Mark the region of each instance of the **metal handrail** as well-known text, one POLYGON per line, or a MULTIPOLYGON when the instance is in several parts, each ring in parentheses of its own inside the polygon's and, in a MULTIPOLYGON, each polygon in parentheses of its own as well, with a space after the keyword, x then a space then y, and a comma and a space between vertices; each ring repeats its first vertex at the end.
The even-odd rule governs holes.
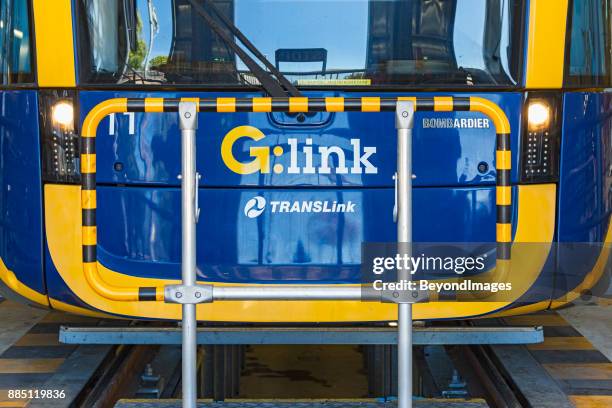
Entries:
MULTIPOLYGON (((400 251, 409 255, 411 250, 407 244, 412 242, 412 133, 415 110, 427 110, 443 112, 458 111, 475 111, 484 113, 493 120, 497 135, 496 163, 497 175, 496 190, 497 218, 497 268, 509 268, 511 243, 511 214, 512 194, 510 184, 511 156, 509 123, 505 114, 497 105, 485 99, 476 97, 390 98, 371 97, 353 98, 334 97, 320 98, 293 97, 289 98, 257 98, 247 99, 227 98, 205 99, 192 98, 174 99, 153 98, 139 99, 113 99, 97 105, 87 116, 83 125, 81 159, 83 231, 83 269, 89 285, 102 296, 113 300, 130 301, 162 301, 180 303, 182 307, 182 361, 183 407, 190 408, 196 407, 196 358, 197 336, 196 304, 218 300, 279 300, 284 301, 307 300, 359 300, 362 296, 360 287, 316 286, 250 287, 244 286, 218 288, 213 285, 196 285, 196 238, 195 225, 198 219, 197 198, 197 176, 195 158, 195 140, 198 112, 265 112, 280 111, 296 113, 314 111, 339 112, 347 111, 378 112, 395 110, 395 123, 398 146, 396 181, 397 207, 397 239, 400 251), (182 284, 153 287, 124 288, 109 284, 102 279, 97 269, 96 182, 95 136, 99 122, 109 113, 136 112, 178 112, 181 132, 182 180, 181 190, 182 214, 182 284)), ((412 293, 417 298, 397 300, 398 306, 398 408, 412 408, 412 305, 419 297, 418 291, 412 293)), ((403 269, 399 274, 399 280, 411 280, 411 274, 403 269)))
POLYGON ((497 216, 496 230, 497 252, 496 270, 503 273, 509 269, 511 242, 511 215, 512 195, 510 179, 511 162, 510 125, 506 115, 498 105, 484 98, 478 97, 441 97, 401 97, 397 98, 375 97, 348 98, 338 97, 314 98, 299 97, 293 98, 139 98, 118 98, 105 101, 94 107, 88 114, 83 123, 81 135, 81 173, 83 269, 86 278, 91 287, 101 296, 108 299, 122 301, 165 301, 164 286, 128 288, 114 285, 105 281, 98 272, 96 248, 97 244, 96 199, 96 164, 95 143, 97 128, 102 119, 111 113, 140 112, 178 112, 179 102, 194 102, 198 112, 232 113, 237 112, 287 112, 296 113, 319 112, 371 112, 394 111, 398 101, 411 101, 417 111, 433 111, 440 112, 463 111, 479 112, 487 116, 492 120, 496 130, 496 194, 497 216))

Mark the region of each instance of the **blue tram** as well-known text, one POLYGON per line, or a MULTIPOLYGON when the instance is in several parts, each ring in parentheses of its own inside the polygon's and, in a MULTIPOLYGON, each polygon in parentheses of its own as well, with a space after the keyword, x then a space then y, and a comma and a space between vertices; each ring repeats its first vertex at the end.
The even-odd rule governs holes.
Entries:
MULTIPOLYGON (((179 319, 180 307, 162 302, 112 301, 95 292, 83 277, 80 153, 79 137, 85 115, 98 104, 112 98, 214 98, 218 101, 262 97, 359 98, 363 101, 411 96, 423 99, 484 97, 504 109, 511 128, 512 239, 515 245, 534 244, 532 249, 514 257, 519 284, 512 298, 501 301, 431 302, 414 305, 415 319, 450 319, 526 313, 559 306, 607 285, 612 197, 612 12, 605 0, 432 0, 259 1, 255 0, 1 0, 0 15, 0 286, 3 293, 33 304, 80 314, 155 319, 179 319), (586 250, 559 250, 573 244, 586 250)), ((361 243, 396 241, 393 217, 396 150, 393 113, 330 112, 288 113, 270 112, 206 113, 201 117, 197 137, 200 219, 198 226, 198 281, 217 285, 360 284, 361 243)), ((156 287, 180 279, 180 134, 177 114, 128 112, 106 116, 97 130, 97 250, 100 276, 118 286, 156 287)), ((414 133, 414 240, 424 242, 495 242, 496 194, 495 127, 490 119, 476 112, 417 111, 414 133)), ((282 304, 244 301, 198 305, 198 318, 206 321, 277 322, 387 321, 396 319, 395 306, 368 302, 301 301, 282 304)))

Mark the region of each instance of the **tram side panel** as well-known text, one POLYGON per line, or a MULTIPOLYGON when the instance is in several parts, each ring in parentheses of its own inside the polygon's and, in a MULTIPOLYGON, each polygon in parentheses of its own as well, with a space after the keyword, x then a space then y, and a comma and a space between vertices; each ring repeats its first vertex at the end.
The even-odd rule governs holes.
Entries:
POLYGON ((43 244, 41 159, 38 112, 38 98, 36 90, 7 90, 0 92, 0 276, 0 290, 4 296, 15 297, 28 302, 47 306, 46 286, 43 271, 43 244))
POLYGON ((556 277, 555 297, 562 303, 573 300, 580 295, 589 296, 594 290, 598 296, 605 293, 610 277, 609 245, 611 241, 610 216, 612 209, 612 92, 568 92, 564 98, 564 122, 561 152, 560 183, 558 203, 559 209, 558 225, 559 259, 556 277))

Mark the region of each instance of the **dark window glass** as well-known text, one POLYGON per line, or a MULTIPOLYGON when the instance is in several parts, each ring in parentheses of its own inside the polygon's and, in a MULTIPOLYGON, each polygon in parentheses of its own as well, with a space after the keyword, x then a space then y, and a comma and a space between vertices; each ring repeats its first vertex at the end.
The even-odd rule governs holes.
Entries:
POLYGON ((13 83, 29 83, 34 82, 34 77, 32 69, 32 49, 30 31, 30 13, 28 0, 0 0, 0 72, 2 76, 2 84, 7 85, 13 83))
POLYGON ((568 36, 569 42, 569 53, 566 65, 566 86, 591 87, 608 87, 612 85, 611 59, 612 55, 611 21, 612 5, 609 0, 574 0, 570 10, 570 24, 568 36))
MULTIPOLYGON (((452 85, 468 87, 477 86, 514 86, 518 83, 523 25, 521 0, 213 0, 216 6, 290 81, 299 86, 403 85, 426 86, 452 85)), ((233 51, 193 8, 188 0, 80 0, 80 27, 79 40, 81 76, 84 83, 179 84, 198 84, 218 86, 258 85, 259 81, 233 51)), ((206 2, 198 0, 204 7, 206 2)))

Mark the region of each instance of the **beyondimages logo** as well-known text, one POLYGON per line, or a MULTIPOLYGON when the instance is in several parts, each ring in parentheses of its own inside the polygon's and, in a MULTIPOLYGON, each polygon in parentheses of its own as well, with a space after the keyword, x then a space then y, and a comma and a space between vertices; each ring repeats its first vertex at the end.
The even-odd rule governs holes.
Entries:
POLYGON ((266 145, 254 146, 249 147, 249 160, 242 161, 236 158, 233 151, 233 146, 238 140, 246 138, 256 142, 263 142, 266 136, 261 130, 251 126, 241 126, 233 129, 224 137, 221 146, 221 153, 223 161, 230 170, 239 174, 268 173, 272 170, 277 174, 283 173, 292 174, 330 174, 332 170, 330 163, 334 155, 334 171, 338 174, 376 174, 378 170, 370 161, 371 157, 376 153, 376 147, 361 147, 361 139, 349 139, 350 147, 332 146, 313 146, 313 139, 309 137, 302 141, 297 138, 287 138, 289 158, 289 164, 287 168, 279 163, 270 168, 271 156, 279 157, 285 154, 285 147, 278 145, 271 147, 266 145), (320 162, 315 165, 314 159, 316 153, 320 158, 320 162), (352 159, 352 165, 347 167, 347 159, 352 159))

